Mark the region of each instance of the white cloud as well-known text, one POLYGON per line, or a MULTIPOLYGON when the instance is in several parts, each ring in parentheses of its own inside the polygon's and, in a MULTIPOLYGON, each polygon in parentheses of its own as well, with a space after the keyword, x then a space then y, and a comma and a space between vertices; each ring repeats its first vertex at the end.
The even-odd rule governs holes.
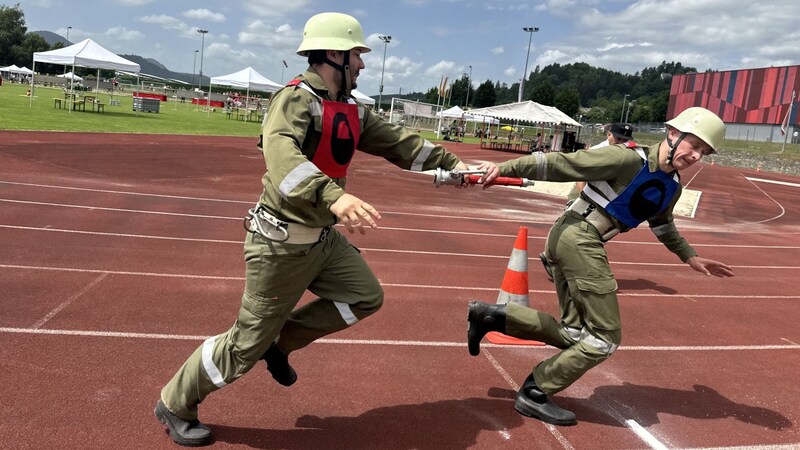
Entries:
POLYGON ((117 0, 118 3, 125 6, 139 6, 146 5, 151 3, 156 0, 117 0))
POLYGON ((501 47, 495 47, 490 49, 490 53, 494 54, 495 55, 499 55, 504 53, 504 47, 500 46, 501 47))
POLYGON ((242 4, 244 9, 255 16, 264 17, 286 17, 296 12, 305 10, 310 7, 311 0, 294 0, 290 1, 282 0, 248 0, 242 4))
POLYGON ((221 23, 226 21, 226 17, 220 13, 214 13, 208 9, 202 8, 204 9, 194 9, 183 12, 183 16, 191 19, 198 20, 202 20, 217 23, 221 23))
POLYGON ((459 68, 461 65, 452 61, 443 60, 436 63, 432 66, 426 69, 422 72, 427 76, 432 77, 441 75, 449 77, 451 80, 458 77, 455 76, 460 74, 459 68))
POLYGON ((239 32, 237 40, 238 44, 253 45, 269 48, 280 54, 285 54, 289 52, 294 53, 301 39, 301 30, 294 29, 290 24, 283 24, 276 26, 268 23, 262 20, 255 20, 250 22, 239 32))
POLYGON ((164 29, 182 29, 187 27, 185 23, 179 19, 174 17, 161 14, 163 15, 155 15, 143 16, 136 19, 138 21, 143 23, 154 24, 159 26, 164 29))
POLYGON ((138 31, 134 30, 129 30, 121 26, 117 26, 109 29, 105 31, 104 35, 109 37, 115 40, 122 41, 135 42, 143 40, 144 34, 138 31))
MULTIPOLYGON (((155 25, 157 25, 163 29, 177 32, 177 36, 188 39, 195 39, 198 37, 197 32, 198 27, 190 26, 181 20, 172 16, 166 15, 151 15, 139 17, 136 20, 140 22, 155 25)), ((206 39, 208 39, 210 35, 206 35, 206 39)))

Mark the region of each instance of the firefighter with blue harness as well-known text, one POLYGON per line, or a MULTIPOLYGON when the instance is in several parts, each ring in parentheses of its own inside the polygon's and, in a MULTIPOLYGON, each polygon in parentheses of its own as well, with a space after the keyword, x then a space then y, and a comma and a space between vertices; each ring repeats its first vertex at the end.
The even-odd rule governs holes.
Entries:
POLYGON ((536 340, 561 349, 559 353, 537 364, 525 380, 516 397, 515 408, 519 413, 556 425, 572 425, 577 421, 574 413, 556 405, 550 397, 566 388, 614 353, 623 338, 617 295, 617 284, 607 258, 605 243, 621 232, 625 232, 646 221, 657 239, 670 251, 696 271, 708 276, 733 277, 732 269, 724 263, 701 257, 680 234, 674 223, 673 211, 682 191, 679 173, 720 148, 725 134, 725 125, 719 117, 707 109, 692 106, 667 123, 667 136, 659 145, 652 147, 639 146, 632 142, 610 146, 586 152, 533 154, 500 164, 484 163, 478 169, 487 171, 483 181, 488 185, 498 175, 561 182, 586 180, 587 184, 579 196, 555 223, 548 234, 545 256, 552 263, 553 277, 559 301, 560 318, 516 304, 498 305, 472 301, 468 306, 468 346, 470 354, 479 355, 481 338, 492 330, 522 339, 536 340))

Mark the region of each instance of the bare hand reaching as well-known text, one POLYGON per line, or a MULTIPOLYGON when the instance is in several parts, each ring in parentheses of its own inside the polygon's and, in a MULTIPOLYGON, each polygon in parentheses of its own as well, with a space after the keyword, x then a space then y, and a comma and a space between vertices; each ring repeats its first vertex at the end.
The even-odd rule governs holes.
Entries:
POLYGON ((485 162, 480 164, 477 168, 477 170, 485 171, 484 175, 482 175, 479 181, 479 184, 483 184, 484 189, 489 187, 492 181, 497 178, 499 174, 499 170, 496 164, 491 162, 485 162))
POLYGON ((713 275, 719 277, 730 277, 734 276, 731 267, 721 262, 697 256, 687 259, 687 263, 695 270, 708 276, 713 275))
POLYGON ((356 229, 362 234, 366 234, 365 226, 375 229, 378 227, 376 221, 381 219, 380 215, 374 207, 358 198, 350 194, 345 193, 335 202, 331 205, 330 210, 345 227, 350 233, 354 233, 356 229))

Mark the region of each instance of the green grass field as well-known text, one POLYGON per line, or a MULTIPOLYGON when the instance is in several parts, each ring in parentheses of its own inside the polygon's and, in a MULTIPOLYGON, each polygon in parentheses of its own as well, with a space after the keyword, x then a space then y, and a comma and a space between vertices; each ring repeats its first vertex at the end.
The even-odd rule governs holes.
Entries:
POLYGON ((246 136, 257 136, 260 131, 260 123, 228 119, 220 107, 210 114, 197 105, 177 102, 170 98, 167 102, 161 102, 159 113, 134 112, 130 93, 113 96, 114 100, 119 100, 119 106, 109 106, 110 94, 104 92, 88 94, 97 96, 99 101, 105 104, 103 113, 92 112, 88 107, 86 112, 54 108, 54 98, 63 98, 63 91, 59 88, 37 87, 33 101, 26 94, 29 86, 4 82, 0 89, 0 129, 13 130, 129 133, 246 136))
MULTIPOLYGON (((109 106, 110 94, 103 92, 96 94, 100 102, 105 103, 105 113, 97 113, 54 108, 54 98, 64 98, 61 88, 37 87, 33 101, 26 94, 29 86, 4 82, 0 89, 0 130, 13 130, 168 134, 179 135, 256 136, 260 133, 260 123, 228 119, 220 107, 210 113, 195 105, 170 100, 161 104, 159 113, 133 112, 131 93, 113 95, 120 102, 119 106, 109 106)), ((783 143, 725 140, 724 152, 733 156, 746 155, 752 158, 767 158, 788 163, 800 162, 800 144, 787 144, 784 152, 780 152, 783 143)), ((651 145, 661 141, 664 135, 636 132, 636 141, 645 145, 651 145)), ((587 137, 585 130, 578 140, 597 144, 603 138, 596 133, 587 137)), ((433 141, 437 139, 434 132, 422 131, 421 136, 433 141)), ((464 143, 479 143, 480 139, 466 135, 464 143)))

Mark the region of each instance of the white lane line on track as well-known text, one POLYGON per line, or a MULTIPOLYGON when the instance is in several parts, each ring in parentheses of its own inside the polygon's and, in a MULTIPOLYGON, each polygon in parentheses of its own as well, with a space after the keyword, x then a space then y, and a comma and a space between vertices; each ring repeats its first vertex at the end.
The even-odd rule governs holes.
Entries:
MULTIPOLYGON (((54 267, 8 264, 0 264, 0 269, 53 271, 71 273, 105 273, 114 275, 188 279, 245 281, 243 276, 228 276, 148 272, 111 270, 80 268, 54 267)), ((468 291, 497 291, 496 287, 465 286, 453 285, 429 285, 381 282, 382 287, 393 287, 423 289, 461 290, 468 291)), ((718 298, 729 299, 799 299, 800 295, 740 295, 718 294, 680 294, 684 297, 714 299, 718 298)), ((665 298, 675 299, 676 294, 646 293, 637 293, 619 292, 618 297, 665 298)), ((555 290, 542 290, 530 289, 529 294, 555 294, 555 290)))
MULTIPOLYGON (((116 338, 170 340, 182 341, 186 340, 197 341, 203 341, 212 336, 167 334, 161 333, 146 333, 103 331, 5 327, 0 327, 0 333, 38 335, 49 335, 116 338)), ((748 346, 639 346, 618 347, 618 351, 646 351, 650 352, 661 351, 675 352, 682 351, 755 351, 778 350, 800 350, 800 345, 752 345, 748 346)), ((439 347, 443 348, 454 347, 462 348, 466 347, 466 342, 396 340, 322 338, 313 342, 315 344, 357 345, 376 346, 433 347, 439 347)), ((530 351, 544 351, 548 353, 556 350, 546 346, 528 346, 482 343, 481 348, 495 348, 518 349, 523 348, 530 351)))
POLYGON ((666 446, 655 438, 655 437, 642 427, 635 421, 630 419, 625 421, 625 424, 630 428, 645 442, 653 449, 660 450, 667 450, 666 446))
POLYGON ((799 183, 786 182, 782 181, 763 179, 764 178, 749 177, 745 177, 746 180, 753 182, 758 182, 762 183, 775 184, 792 187, 800 187, 799 183))
POLYGON ((677 450, 796 450, 800 449, 800 442, 796 443, 788 444, 775 444, 753 445, 736 446, 714 447, 706 447, 684 448, 674 449, 677 450))
MULTIPOLYGON (((63 229, 47 227, 36 227, 0 224, 0 228, 15 229, 29 231, 55 232, 145 239, 167 240, 201 242, 218 243, 234 243, 238 245, 242 244, 243 240, 230 240, 191 238, 168 236, 149 235, 63 229)), ((504 234, 474 233, 459 231, 433 230, 391 227, 381 227, 382 230, 467 235, 486 237, 516 237, 516 235, 504 234)), ((733 248, 754 248, 762 250, 798 250, 800 246, 772 245, 713 244, 691 244, 696 247, 733 248)), ((367 250, 381 252, 411 253, 467 256, 482 257, 500 257, 507 258, 509 255, 493 255, 429 252, 414 250, 379 249, 360 247, 361 250, 367 250)), ((613 243, 618 244, 653 245, 664 246, 659 242, 634 242, 621 240, 613 243)), ((682 263, 647 263, 647 264, 667 266, 686 266, 682 263)), ((766 268, 779 268, 783 266, 735 266, 733 267, 766 268)), ((243 218, 232 218, 215 216, 212 218, 217 218, 241 221, 243 218)), ((645 264, 641 263, 610 262, 613 264, 645 264)), ((544 240, 545 237, 528 236, 531 239, 544 240)), ((190 217, 203 217, 184 214, 175 214, 190 217)), ((136 212, 131 210, 127 212, 136 212)))
MULTIPOLYGON (((249 201, 183 196, 179 196, 128 191, 74 187, 20 182, 0 180, 0 184, 16 185, 21 186, 38 187, 47 189, 68 190, 74 190, 122 195, 128 195, 145 197, 168 198, 182 200, 200 201, 229 203, 253 205, 254 201, 249 201)), ((479 217, 473 214, 468 216, 456 216, 448 214, 447 218, 460 219, 480 219, 481 221, 510 222, 516 223, 523 222, 534 224, 551 225, 553 220, 529 220, 517 218, 479 217)), ((414 213, 410 212, 390 211, 382 211, 381 213, 387 215, 391 214, 441 218, 441 214, 414 213)), ((744 178, 751 181, 767 182, 792 186, 797 186, 796 184, 766 180, 757 178, 748 178, 744 178)), ((107 209, 109 208, 92 207, 92 209, 107 209)), ((55 206, 63 206, 68 207, 68 205, 51 204, 55 206)), ((520 215, 526 214, 526 211, 519 211, 520 215)), ((691 179, 693 180, 700 172, 700 171, 691 179)), ((13 201, 11 200, 4 200, 0 199, 0 201, 13 201)), ((27 203, 23 201, 17 201, 20 203, 27 203)))
MULTIPOLYGON (((77 190, 81 191, 127 195, 146 197, 166 198, 182 200, 201 201, 254 205, 254 201, 248 201, 197 197, 156 194, 128 191, 123 191, 62 186, 18 182, 6 181, 0 180, 0 184, 5 184, 63 190, 77 190)), ((501 222, 511 222, 518 223, 521 219, 509 219, 493 217, 476 217, 475 215, 463 216, 454 216, 448 213, 447 218, 470 219, 478 219, 482 221, 501 222)), ((382 209, 381 214, 386 215, 403 215, 421 217, 427 217, 442 218, 441 214, 420 213, 396 211, 383 211, 382 209)), ((553 224, 551 220, 542 221, 524 220, 525 222, 534 223, 539 223, 547 225, 553 224)), ((525 214, 525 211, 520 211, 520 214, 525 214)))
POLYGON ((146 210, 142 210, 119 208, 114 208, 94 206, 65 204, 31 201, 27 201, 4 199, 0 199, 0 202, 23 204, 30 204, 38 206, 57 207, 107 211, 118 212, 144 214, 187 217, 207 219, 243 220, 244 213, 242 217, 235 217, 193 214, 169 212, 146 210))
MULTIPOLYGON (((481 343, 482 353, 485 357, 495 369, 504 379, 514 391, 518 391, 520 387, 511 376, 497 360, 487 349, 490 345, 481 343)), ((543 422, 541 422, 561 445, 566 450, 574 450, 574 448, 564 436, 560 432, 557 427, 543 422)))
POLYGON ((62 190, 73 190, 89 192, 106 193, 122 195, 127 195, 148 197, 165 198, 185 200, 203 201, 228 203, 247 204, 253 205, 252 201, 248 202, 244 201, 209 198, 170 195, 146 193, 130 191, 126 191, 103 189, 87 188, 30 183, 8 181, 0 180, 0 184, 5 184, 30 187, 35 187, 62 190))
POLYGON ((108 276, 108 273, 103 273, 89 283, 76 293, 71 296, 65 301, 59 305, 34 324, 32 328, 38 329, 51 319, 57 314, 72 303, 75 300, 80 297, 108 276))
POLYGON ((773 221, 779 218, 784 216, 786 212, 784 206, 768 194, 759 186, 755 183, 751 181, 751 184, 766 197, 774 203, 780 208, 780 214, 777 215, 770 218, 759 221, 751 222, 755 224, 760 224, 773 221))

